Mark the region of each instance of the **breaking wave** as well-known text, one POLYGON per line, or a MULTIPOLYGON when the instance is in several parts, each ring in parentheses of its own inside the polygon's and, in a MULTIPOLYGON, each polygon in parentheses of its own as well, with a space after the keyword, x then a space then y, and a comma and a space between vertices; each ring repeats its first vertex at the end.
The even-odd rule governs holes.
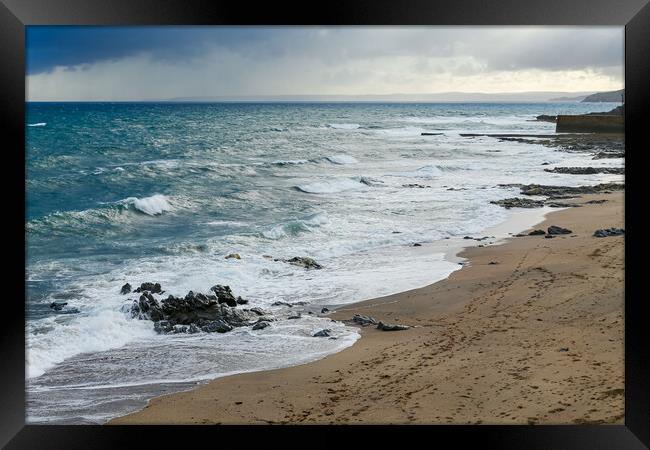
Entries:
POLYGON ((349 155, 343 154, 338 154, 336 155, 326 156, 326 159, 330 162, 334 164, 338 164, 342 165, 347 164, 353 164, 358 162, 359 161, 355 158, 349 155))

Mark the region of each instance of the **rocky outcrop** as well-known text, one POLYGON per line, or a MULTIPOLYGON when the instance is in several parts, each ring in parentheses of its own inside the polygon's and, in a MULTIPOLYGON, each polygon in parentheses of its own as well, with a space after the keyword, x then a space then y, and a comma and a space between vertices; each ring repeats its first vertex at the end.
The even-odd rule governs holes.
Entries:
POLYGON ((270 322, 265 320, 260 320, 262 321, 258 321, 252 328, 254 330, 259 330, 267 328, 269 325, 270 327, 270 322))
POLYGON ((531 196, 546 196, 552 199, 558 199, 575 197, 582 194, 597 194, 612 191, 622 190, 625 188, 625 184, 614 183, 606 183, 593 186, 581 186, 577 187, 540 185, 536 184, 524 185, 520 187, 521 194, 531 196))
POLYGON ((307 257, 294 257, 283 261, 296 266, 303 267, 307 269, 321 269, 323 266, 315 261, 313 258, 307 257))
POLYGON ((604 159, 624 158, 625 157, 625 153, 624 152, 612 151, 600 151, 602 152, 597 152, 592 158, 593 160, 604 159))
POLYGON ((53 302, 48 306, 55 311, 60 311, 69 303, 65 302, 53 302))
POLYGON ((332 330, 330 329, 323 329, 313 334, 313 337, 330 337, 332 332, 332 330))
POLYGON ((536 120, 539 121, 555 123, 557 119, 557 116, 547 115, 540 115, 536 117, 536 120))
POLYGON ((593 236, 596 237, 606 237, 623 235, 625 232, 625 230, 620 228, 610 228, 606 229, 599 229, 594 232, 593 236))
POLYGON ((353 322, 363 326, 373 325, 377 324, 377 322, 373 317, 364 315, 356 314, 355 313, 352 320, 353 322))
POLYGON ((120 291, 121 294, 124 295, 130 293, 132 289, 131 285, 128 283, 127 283, 123 285, 120 291))
POLYGON ((545 206, 551 207, 554 208, 560 208, 577 207, 581 207, 582 205, 574 203, 559 202, 553 201, 547 201, 546 203, 545 201, 545 206))
POLYGON ((514 208, 535 208, 544 206, 544 201, 539 200, 535 200, 524 198, 518 198, 508 198, 500 200, 492 201, 490 203, 504 207, 507 209, 514 208))
POLYGON ((292 303, 281 301, 276 301, 270 306, 285 306, 289 307, 300 306, 307 304, 307 302, 301 301, 292 303))
POLYGON ((553 225, 548 227, 547 231, 548 235, 554 235, 571 234, 572 230, 553 225))
POLYGON ((226 254, 225 259, 235 259, 240 260, 241 258, 241 256, 237 253, 231 253, 227 255, 226 254))
POLYGON ((410 184, 403 184, 402 186, 406 188, 428 188, 432 187, 429 185, 425 185, 416 183, 412 183, 410 184))
POLYGON ((136 288, 133 292, 138 293, 144 292, 146 291, 151 293, 155 293, 159 294, 163 292, 160 283, 156 283, 147 282, 143 283, 142 283, 140 287, 136 288))
POLYGON ((620 167, 563 167, 556 167, 552 169, 544 169, 544 171, 552 173, 571 174, 578 175, 601 174, 621 174, 621 175, 625 173, 625 169, 620 167))
POLYGON ((154 322, 154 329, 160 333, 193 333, 201 331, 225 333, 236 327, 256 325, 261 322, 270 320, 261 315, 261 310, 255 311, 237 308, 239 296, 236 300, 228 286, 216 285, 211 289, 216 295, 207 295, 191 291, 184 297, 175 297, 171 295, 161 300, 156 299, 151 291, 144 290, 138 300, 134 300, 130 310, 131 316, 141 320, 150 320, 154 322))
POLYGON ((410 328, 409 326, 396 324, 389 324, 381 322, 380 321, 376 328, 383 331, 397 331, 406 330, 410 328))
POLYGON ((540 229, 536 229, 528 233, 529 236, 541 235, 545 235, 546 233, 545 231, 540 229))

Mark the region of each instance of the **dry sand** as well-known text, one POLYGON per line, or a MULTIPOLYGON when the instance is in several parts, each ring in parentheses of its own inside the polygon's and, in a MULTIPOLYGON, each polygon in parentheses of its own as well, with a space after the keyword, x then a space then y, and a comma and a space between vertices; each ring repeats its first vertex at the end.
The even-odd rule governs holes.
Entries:
POLYGON ((468 248, 460 254, 471 262, 445 280, 423 288, 343 307, 330 316, 337 319, 349 319, 356 313, 371 315, 379 320, 415 326, 407 331, 385 332, 369 327, 360 329, 362 336, 352 347, 318 361, 296 367, 231 376, 212 381, 196 389, 153 399, 144 410, 110 421, 114 424, 163 424, 336 423, 397 424, 413 423, 478 424, 519 424, 624 423, 624 237, 594 238, 592 234, 598 228, 623 227, 623 192, 573 199, 576 204, 595 199, 608 199, 605 204, 591 204, 551 213, 538 229, 554 224, 572 229, 575 233, 550 239, 540 236, 514 237, 502 245, 468 248))

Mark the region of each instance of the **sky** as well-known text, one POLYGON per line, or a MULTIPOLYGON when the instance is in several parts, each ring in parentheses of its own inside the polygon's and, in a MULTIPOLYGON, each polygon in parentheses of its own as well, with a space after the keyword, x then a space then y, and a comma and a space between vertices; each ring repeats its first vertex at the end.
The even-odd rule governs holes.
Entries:
POLYGON ((28 26, 26 31, 27 101, 109 101, 164 100, 182 98, 260 98, 266 96, 353 96, 405 94, 409 95, 454 92, 513 93, 532 91, 567 92, 594 92, 623 89, 624 27, 442 27, 438 26, 384 27, 178 27, 118 27, 28 26))

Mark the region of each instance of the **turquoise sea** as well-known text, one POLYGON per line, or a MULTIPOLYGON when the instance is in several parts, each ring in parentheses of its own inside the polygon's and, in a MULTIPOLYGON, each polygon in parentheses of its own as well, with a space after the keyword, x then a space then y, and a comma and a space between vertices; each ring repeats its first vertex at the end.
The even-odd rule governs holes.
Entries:
POLYGON ((461 137, 460 133, 553 133, 555 124, 535 121, 535 115, 607 111, 618 105, 609 103, 397 104, 355 103, 234 103, 212 104, 144 103, 28 103, 26 129, 27 350, 28 422, 96 423, 138 408, 154 395, 191 388, 198 382, 233 373, 280 367, 313 360, 352 345, 359 336, 355 329, 314 314, 286 321, 287 309, 272 303, 304 301, 318 310, 324 305, 339 305, 415 288, 443 279, 460 266, 435 248, 435 243, 477 234, 508 219, 509 211, 488 202, 518 195, 518 189, 498 184, 529 183, 576 185, 622 180, 622 176, 549 174, 542 169, 559 165, 621 165, 621 159, 591 161, 591 154, 561 152, 542 145, 502 141, 489 137, 461 137), (160 282, 168 294, 183 295, 188 291, 205 292, 214 284, 230 284, 234 293, 275 314, 278 320, 262 331, 243 327, 225 334, 157 335, 151 322, 132 319, 127 312, 131 297, 118 294, 126 281, 135 286, 146 281, 160 282), (311 256, 325 267, 320 270, 307 270, 272 259, 311 256), (325 326, 332 328, 336 339, 316 339, 310 335, 325 326), (48 307, 54 301, 68 303, 60 312, 48 307), (242 259, 224 259, 235 251, 242 259), (443 133, 424 137, 421 132, 443 133))

